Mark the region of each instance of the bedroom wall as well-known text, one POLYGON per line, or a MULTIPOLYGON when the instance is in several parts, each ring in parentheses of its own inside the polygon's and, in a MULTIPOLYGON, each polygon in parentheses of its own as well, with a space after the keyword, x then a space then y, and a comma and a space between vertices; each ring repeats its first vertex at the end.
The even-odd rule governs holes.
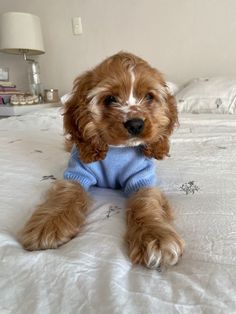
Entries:
MULTIPOLYGON (((167 78, 182 84, 193 77, 211 75, 236 75, 236 41, 234 40, 236 32, 236 0, 230 0, 145 0, 48 0, 0 0, 0 12, 13 11, 19 11, 37 14, 41 18, 45 43, 46 54, 39 57, 41 68, 41 75, 45 88, 59 88, 61 95, 71 89, 73 79, 81 72, 94 65, 105 57, 122 49, 136 53, 145 58, 165 73, 167 78), (84 33, 80 36, 72 36, 71 18, 75 16, 81 16, 82 20, 84 33)), ((21 57, 0 53, 0 65, 10 67, 11 80, 15 81, 21 88, 27 88, 27 78, 25 64, 21 57)))

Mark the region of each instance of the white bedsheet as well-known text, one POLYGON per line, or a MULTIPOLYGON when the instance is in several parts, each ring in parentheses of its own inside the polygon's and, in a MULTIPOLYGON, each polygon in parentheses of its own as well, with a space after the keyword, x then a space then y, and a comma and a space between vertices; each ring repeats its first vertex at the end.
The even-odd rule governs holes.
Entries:
POLYGON ((177 228, 186 241, 186 252, 178 265, 162 273, 139 266, 132 266, 127 256, 127 249, 123 237, 126 226, 125 222, 124 199, 120 191, 93 189, 92 194, 96 200, 89 214, 86 225, 77 237, 59 249, 36 252, 26 252, 17 241, 17 233, 31 214, 35 205, 42 199, 43 195, 55 178, 61 178, 69 156, 63 149, 63 139, 62 122, 58 109, 49 109, 37 113, 0 120, 0 171, 1 175, 0 190, 0 313, 44 313, 61 314, 70 313, 164 313, 236 313, 236 129, 236 116, 216 115, 185 115, 180 117, 180 127, 172 139, 171 157, 156 164, 160 187, 166 192, 175 209, 177 228))

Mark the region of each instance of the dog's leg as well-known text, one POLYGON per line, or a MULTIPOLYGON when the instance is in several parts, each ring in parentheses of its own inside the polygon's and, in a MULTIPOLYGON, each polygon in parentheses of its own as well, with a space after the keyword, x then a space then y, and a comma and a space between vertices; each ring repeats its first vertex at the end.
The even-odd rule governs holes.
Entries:
POLYGON ((142 264, 150 268, 155 269, 164 266, 173 265, 177 263, 179 258, 183 252, 184 242, 176 232, 171 223, 173 219, 171 210, 167 200, 159 190, 155 188, 143 188, 130 197, 127 205, 128 209, 127 214, 128 228, 126 236, 129 245, 130 257, 131 261, 135 264, 142 264))
POLYGON ((28 250, 39 250, 43 249, 56 248, 64 243, 68 242, 71 238, 75 237, 84 221, 86 212, 90 203, 89 197, 80 184, 72 181, 60 180, 62 181, 56 181, 48 192, 46 199, 43 203, 39 205, 23 229, 20 235, 20 240, 24 248, 28 250))

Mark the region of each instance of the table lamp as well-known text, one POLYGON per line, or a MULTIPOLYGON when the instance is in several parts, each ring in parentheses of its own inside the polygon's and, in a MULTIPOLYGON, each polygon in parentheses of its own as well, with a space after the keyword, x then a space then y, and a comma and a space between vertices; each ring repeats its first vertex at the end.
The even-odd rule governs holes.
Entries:
POLYGON ((39 65, 37 61, 33 59, 28 57, 29 56, 44 54, 45 53, 42 35, 40 20, 38 16, 32 14, 20 12, 8 12, 0 15, 0 51, 5 53, 16 54, 22 54, 25 60, 28 64, 28 75, 30 90, 33 95, 37 95, 41 100, 42 96, 42 89, 40 81, 40 76, 39 65))

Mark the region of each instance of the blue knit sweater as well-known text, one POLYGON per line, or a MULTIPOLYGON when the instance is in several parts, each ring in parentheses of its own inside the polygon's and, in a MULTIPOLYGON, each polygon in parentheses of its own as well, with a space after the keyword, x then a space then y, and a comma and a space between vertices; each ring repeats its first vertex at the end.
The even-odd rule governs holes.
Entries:
POLYGON ((139 146, 133 147, 110 147, 104 160, 94 162, 86 164, 79 159, 79 154, 77 149, 74 145, 68 165, 68 166, 64 173, 64 178, 68 180, 77 181, 87 190, 92 186, 96 186, 105 188, 122 189, 127 196, 143 187, 148 187, 155 186, 156 184, 155 166, 153 161, 144 156, 139 146))

